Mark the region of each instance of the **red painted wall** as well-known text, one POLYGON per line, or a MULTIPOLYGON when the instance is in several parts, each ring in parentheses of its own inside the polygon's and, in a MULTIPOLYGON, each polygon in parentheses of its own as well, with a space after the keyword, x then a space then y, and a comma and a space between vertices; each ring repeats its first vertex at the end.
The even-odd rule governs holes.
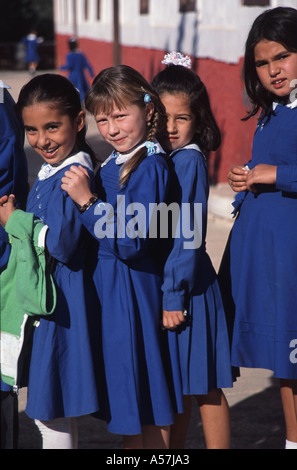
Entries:
MULTIPOLYGON (((207 87, 212 107, 222 134, 222 144, 216 152, 212 152, 209 157, 209 171, 210 179, 213 184, 226 182, 226 176, 231 165, 237 164, 242 165, 250 159, 253 133, 256 125, 255 117, 243 123, 240 119, 246 115, 244 88, 241 77, 242 65, 242 60, 236 65, 220 62, 210 59, 196 59, 193 63, 193 68, 199 75, 207 87)), ((163 68, 162 61, 166 51, 153 50, 126 46, 121 48, 121 62, 136 68, 150 82, 154 75, 163 68)), ((106 67, 113 65, 113 45, 110 43, 80 38, 80 48, 87 56, 93 67, 96 74, 106 67)), ((63 64, 68 50, 67 41, 69 36, 57 35, 56 39, 57 67, 63 64)))

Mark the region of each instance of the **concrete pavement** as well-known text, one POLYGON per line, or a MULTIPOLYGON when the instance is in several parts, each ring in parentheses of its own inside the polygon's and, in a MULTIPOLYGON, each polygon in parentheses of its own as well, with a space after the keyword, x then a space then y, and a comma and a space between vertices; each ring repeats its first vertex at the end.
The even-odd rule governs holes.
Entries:
MULTIPOLYGON (((271 371, 242 369, 241 376, 235 384, 233 389, 224 390, 231 409, 232 437, 232 449, 278 449, 283 448, 285 438, 283 418, 277 380, 273 379, 271 371)), ((211 188, 209 202, 209 211, 207 249, 216 269, 218 269, 223 251, 232 225, 231 213, 233 196, 232 192, 226 183, 211 188)), ((107 433, 104 423, 87 416, 79 419, 79 447, 83 449, 121 449, 121 437, 107 433)), ((20 430, 20 449, 33 449, 40 448, 39 436, 34 424, 24 413, 26 398, 26 389, 20 391, 19 402, 20 430)), ((188 449, 201 449, 205 448, 201 421, 196 403, 193 403, 193 412, 186 447, 188 449)), ((30 80, 31 76, 25 71, 0 71, 0 79, 10 85, 12 95, 16 100, 21 86, 30 80)), ((103 161, 110 149, 100 139, 93 119, 88 116, 88 138, 94 150, 98 152, 103 161)), ((25 147, 29 163, 30 173, 30 182, 32 182, 42 162, 26 143, 25 147)))

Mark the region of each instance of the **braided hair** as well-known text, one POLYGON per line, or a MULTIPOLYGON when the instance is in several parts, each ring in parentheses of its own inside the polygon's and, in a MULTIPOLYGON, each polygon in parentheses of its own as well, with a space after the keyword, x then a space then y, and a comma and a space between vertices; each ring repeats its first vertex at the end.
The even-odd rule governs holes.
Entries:
MULTIPOLYGON (((96 76, 86 96, 85 102, 85 106, 88 111, 94 115, 103 112, 110 113, 114 106, 119 109, 123 109, 130 105, 136 105, 143 109, 148 105, 143 98, 148 95, 154 108, 152 116, 150 120, 147 124, 147 132, 145 139, 152 142, 160 128, 164 128, 166 124, 166 120, 164 108, 159 98, 150 85, 140 73, 131 67, 126 65, 118 65, 105 69, 96 76)), ((119 184, 122 186, 127 182, 131 174, 147 156, 147 148, 144 146, 139 149, 121 168, 119 184)))

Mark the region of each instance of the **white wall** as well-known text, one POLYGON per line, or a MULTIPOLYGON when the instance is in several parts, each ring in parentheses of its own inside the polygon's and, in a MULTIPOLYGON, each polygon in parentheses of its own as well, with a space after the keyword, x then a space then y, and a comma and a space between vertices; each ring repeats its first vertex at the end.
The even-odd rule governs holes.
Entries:
MULTIPOLYGON (((203 58, 210 58, 229 63, 236 63, 243 54, 246 37, 253 21, 267 7, 243 7, 241 0, 197 0, 197 12, 190 12, 182 15, 178 12, 179 0, 150 0, 150 15, 139 15, 139 0, 120 0, 120 38, 123 45, 166 50, 178 50, 184 53, 203 58)), ((84 20, 84 0, 54 0, 56 24, 56 32, 63 34, 73 34, 73 2, 76 1, 77 7, 77 24, 79 36, 109 42, 113 41, 113 0, 101 0, 101 17, 99 22, 95 20, 95 0, 89 0, 89 21, 84 20)), ((271 0, 271 8, 278 6, 291 6, 297 8, 297 0, 271 0)))

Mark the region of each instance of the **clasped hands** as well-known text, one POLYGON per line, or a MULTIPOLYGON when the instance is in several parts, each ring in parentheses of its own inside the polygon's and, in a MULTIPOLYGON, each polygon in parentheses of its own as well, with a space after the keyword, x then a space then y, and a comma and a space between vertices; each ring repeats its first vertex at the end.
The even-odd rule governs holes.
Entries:
POLYGON ((277 166, 273 165, 263 164, 259 164, 250 170, 246 167, 240 166, 232 166, 227 176, 230 187, 236 192, 245 191, 247 190, 256 193, 258 184, 275 184, 276 182, 277 166))

